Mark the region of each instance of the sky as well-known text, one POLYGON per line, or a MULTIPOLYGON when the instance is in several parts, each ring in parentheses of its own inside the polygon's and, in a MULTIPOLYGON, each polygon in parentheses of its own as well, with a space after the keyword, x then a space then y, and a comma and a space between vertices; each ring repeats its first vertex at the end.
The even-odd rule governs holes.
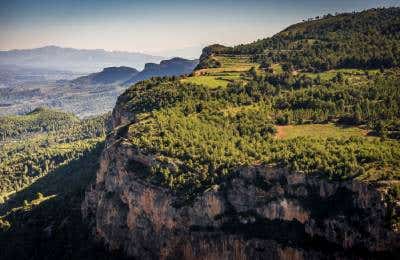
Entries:
POLYGON ((129 0, 73 0, 69 1, 53 0, 0 0, 0 50, 35 48, 50 45, 86 49, 101 49, 119 51, 127 51, 162 54, 175 51, 193 50, 212 43, 218 43, 229 45, 251 42, 257 39, 271 36, 290 25, 308 18, 329 13, 346 12, 384 6, 400 6, 400 0, 257 0, 212 0, 199 0, 195 1, 185 0, 161 0, 157 1, 149 0, 143 1, 129 0))

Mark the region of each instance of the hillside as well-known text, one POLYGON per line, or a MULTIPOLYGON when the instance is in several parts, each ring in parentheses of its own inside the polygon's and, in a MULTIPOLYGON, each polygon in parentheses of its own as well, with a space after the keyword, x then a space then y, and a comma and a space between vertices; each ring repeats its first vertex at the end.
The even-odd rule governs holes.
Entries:
POLYGON ((103 147, 108 115, 82 120, 71 114, 49 109, 39 108, 26 115, 5 117, 0 117, 0 249, 0 259, 52 259, 56 258, 67 259, 109 259, 113 257, 123 258, 115 253, 109 253, 92 241, 90 237, 90 232, 82 220, 80 208, 86 186, 95 178, 95 172, 98 166, 98 158, 103 147))
POLYGON ((80 120, 72 114, 45 108, 38 108, 25 115, 0 117, 0 140, 1 144, 0 149, 0 201, 3 201, 3 196, 17 191, 62 165, 71 160, 100 141, 101 141, 105 134, 105 116, 90 119, 80 120))
POLYGON ((251 55, 253 60, 265 67, 269 67, 275 63, 282 63, 291 69, 310 71, 321 71, 338 68, 350 68, 373 69, 396 67, 400 65, 400 48, 399 44, 400 34, 400 8, 389 8, 387 9, 373 9, 358 13, 348 13, 335 16, 328 15, 290 26, 286 29, 270 38, 259 40, 249 44, 244 44, 233 47, 213 46, 208 51, 209 53, 220 54, 251 55))
POLYGON ((381 9, 352 14, 345 14, 292 26, 272 38, 232 48, 216 45, 205 48, 195 71, 189 76, 150 79, 140 82, 126 90, 118 99, 111 119, 114 129, 107 138, 96 180, 89 187, 81 209, 85 217, 94 223, 97 238, 111 248, 121 249, 130 256, 150 259, 159 257, 191 259, 194 255, 200 258, 225 259, 236 258, 255 259, 288 257, 292 253, 298 255, 300 259, 317 258, 327 254, 340 258, 376 258, 398 253, 400 233, 400 142, 400 94, 399 89, 400 69, 395 62, 384 65, 380 60, 372 66, 367 65, 375 54, 383 57, 392 54, 392 48, 384 48, 376 53, 377 43, 364 52, 365 63, 348 66, 343 63, 360 45, 358 39, 371 31, 382 35, 383 44, 398 46, 397 34, 386 33, 387 25, 397 25, 399 9, 381 9), (314 45, 295 52, 294 41, 315 38, 321 31, 325 32, 316 41, 324 47, 320 50, 314 45), (324 57, 333 51, 339 62, 329 67, 314 67, 314 60, 324 57), (277 51, 276 57, 269 49, 277 38, 286 36, 283 47, 274 47, 277 51), (332 31, 342 22, 350 24, 349 29, 337 30, 333 37, 332 31), (294 62, 298 57, 305 60, 310 58, 310 68, 294 62), (349 49, 331 48, 333 42, 338 46, 351 43, 349 49), (273 61, 267 67, 261 58, 270 57, 273 61), (294 54, 282 55, 282 51, 294 54), (294 29, 300 31, 293 36, 294 29))
POLYGON ((363 257, 389 253, 399 248, 399 212, 400 148, 398 140, 399 120, 398 87, 399 71, 389 71, 371 76, 349 70, 342 80, 328 80, 323 82, 299 75, 298 82, 310 82, 305 85, 294 82, 286 88, 271 84, 264 76, 245 74, 238 81, 224 85, 204 80, 191 83, 199 76, 150 80, 138 83, 119 97, 112 119, 114 130, 108 137, 101 158, 96 181, 89 186, 82 208, 84 216, 94 222, 97 238, 111 248, 124 250, 126 254, 136 257, 152 258, 157 256, 190 258, 192 252, 204 259, 211 256, 222 259, 244 254, 250 259, 279 254, 283 257, 293 251, 305 258, 328 254, 343 258, 363 257), (364 252, 357 252, 356 248, 364 248, 364 252), (284 134, 295 129, 295 133, 284 134))

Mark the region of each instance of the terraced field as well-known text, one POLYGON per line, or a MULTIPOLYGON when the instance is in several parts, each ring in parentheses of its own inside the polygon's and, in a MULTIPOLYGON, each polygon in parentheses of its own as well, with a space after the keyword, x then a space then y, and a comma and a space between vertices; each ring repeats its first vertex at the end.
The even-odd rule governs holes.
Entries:
POLYGON ((365 79, 366 76, 371 75, 375 75, 380 71, 378 70, 370 70, 350 69, 334 69, 336 70, 331 70, 319 73, 301 73, 310 78, 315 79, 319 76, 322 81, 329 81, 333 79, 337 76, 338 73, 341 73, 345 79, 356 81, 361 79, 365 79))
MULTIPOLYGON (((256 70, 257 74, 262 74, 266 72, 260 69, 260 64, 252 62, 250 56, 242 55, 238 55, 234 56, 230 55, 224 56, 214 56, 212 57, 222 65, 217 68, 209 68, 197 70, 194 72, 192 76, 181 79, 181 82, 207 86, 211 88, 226 87, 229 82, 237 81, 241 81, 244 83, 248 81, 247 74, 253 66, 256 70)), ((311 79, 315 79, 320 78, 321 82, 328 82, 335 79, 339 73, 343 80, 348 80, 349 83, 357 83, 365 82, 369 76, 376 75, 380 70, 341 69, 336 69, 318 73, 310 73, 298 71, 293 71, 293 76, 304 76, 311 79)), ((282 74, 284 71, 281 64, 275 63, 271 65, 272 74, 277 75, 282 74)))
MULTIPOLYGON (((224 78, 212 76, 192 76, 194 77, 189 77, 181 80, 181 82, 186 83, 188 83, 200 85, 205 85, 211 88, 224 87, 225 87, 228 85, 229 81, 224 78)), ((239 76, 235 78, 240 78, 239 76)))
POLYGON ((221 63, 221 67, 217 68, 211 68, 203 69, 195 71, 193 76, 182 79, 181 81, 185 83, 190 83, 200 85, 204 85, 210 87, 210 88, 225 87, 227 86, 229 82, 238 81, 246 82, 246 77, 245 73, 249 71, 253 67, 257 69, 259 68, 259 64, 251 62, 250 57, 246 56, 239 55, 237 56, 215 56, 214 59, 221 63))

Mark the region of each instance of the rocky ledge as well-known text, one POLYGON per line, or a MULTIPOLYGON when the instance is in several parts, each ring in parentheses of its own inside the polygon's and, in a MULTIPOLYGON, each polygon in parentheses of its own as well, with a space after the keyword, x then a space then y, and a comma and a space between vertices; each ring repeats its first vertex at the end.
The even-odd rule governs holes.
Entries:
MULTIPOLYGON (((82 208, 83 215, 92 226, 95 236, 112 250, 117 249, 125 251, 127 255, 147 259, 171 258, 196 259, 296 259, 322 258, 327 250, 333 255, 345 256, 350 252, 380 252, 397 250, 400 245, 400 232, 388 223, 388 212, 399 212, 399 205, 386 203, 386 186, 382 184, 371 184, 355 181, 331 181, 316 175, 308 175, 269 165, 260 165, 238 169, 228 180, 205 191, 191 203, 177 206, 177 196, 168 189, 145 182, 142 170, 157 163, 154 156, 140 153, 121 137, 121 131, 118 136, 109 136, 101 158, 96 180, 88 189, 82 208)), ((115 120, 119 125, 125 120, 115 120)))

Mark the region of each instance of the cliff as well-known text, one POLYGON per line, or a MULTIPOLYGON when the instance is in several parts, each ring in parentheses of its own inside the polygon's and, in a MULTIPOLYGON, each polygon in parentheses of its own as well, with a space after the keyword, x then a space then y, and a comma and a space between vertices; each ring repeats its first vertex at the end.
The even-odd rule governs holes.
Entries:
POLYGON ((126 80, 125 84, 129 85, 134 84, 140 81, 148 79, 152 77, 176 76, 178 76, 191 73, 198 63, 198 60, 190 60, 179 58, 173 58, 168 60, 161 60, 160 64, 150 63, 146 63, 144 69, 140 72, 135 75, 133 75, 130 79, 126 80))
POLYGON ((136 117, 118 106, 114 110, 112 121, 115 132, 107 138, 105 149, 102 154, 96 180, 88 189, 82 208, 83 215, 92 226, 96 238, 105 243, 109 249, 121 249, 131 256, 147 259, 170 258, 198 259, 296 259, 323 258, 325 253, 343 258, 353 255, 356 249, 377 252, 394 250, 400 246, 399 230, 387 224, 388 212, 399 212, 399 204, 387 204, 387 186, 383 183, 368 184, 353 180, 343 181, 330 181, 317 175, 309 175, 270 165, 258 165, 240 168, 224 182, 213 186, 201 194, 190 203, 180 203, 179 197, 168 189, 151 183, 145 180, 146 169, 157 164, 156 155, 146 154, 134 148, 126 141, 127 132, 123 130, 136 117))
MULTIPOLYGON (((293 26, 272 37, 233 47, 212 44, 204 49, 195 72, 189 76, 154 78, 144 81, 136 75, 131 83, 138 82, 119 97, 111 120, 114 130, 107 138, 96 180, 88 189, 82 208, 83 214, 92 227, 96 238, 112 249, 120 249, 130 256, 146 259, 264 259, 378 258, 400 253, 400 143, 395 139, 400 130, 398 85, 400 74, 396 67, 398 55, 381 46, 398 46, 398 40, 389 29, 398 24, 398 8, 389 8, 320 18, 293 26), (340 124, 346 117, 351 118, 352 126, 340 124), (393 68, 378 73, 375 68, 393 68), (369 70, 360 73, 353 68, 369 70)), ((182 61, 174 59, 172 63, 162 62, 158 67, 163 68, 182 61)), ((145 70, 154 71, 158 65, 148 64, 145 70)), ((197 66, 192 62, 190 70, 197 66)))

